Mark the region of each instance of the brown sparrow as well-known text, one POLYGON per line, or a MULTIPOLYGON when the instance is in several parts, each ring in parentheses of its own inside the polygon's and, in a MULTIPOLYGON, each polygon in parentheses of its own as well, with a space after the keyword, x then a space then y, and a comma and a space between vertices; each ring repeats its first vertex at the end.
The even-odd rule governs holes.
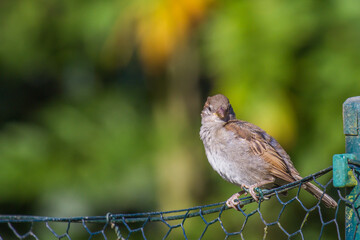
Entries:
MULTIPOLYGON (((208 160, 212 167, 222 178, 247 190, 254 200, 259 201, 254 189, 261 188, 268 189, 303 179, 295 168, 292 163, 289 156, 276 140, 259 127, 248 122, 237 119, 227 97, 220 94, 211 97, 208 97, 201 114, 202 120, 202 125, 200 131, 200 136, 203 142, 208 160)), ((311 183, 307 182, 302 185, 303 188, 317 198, 322 200, 326 207, 336 208, 337 204, 333 199, 311 183)), ((227 206, 237 209, 238 201, 234 201, 246 191, 242 191, 232 195, 226 202, 227 206)))

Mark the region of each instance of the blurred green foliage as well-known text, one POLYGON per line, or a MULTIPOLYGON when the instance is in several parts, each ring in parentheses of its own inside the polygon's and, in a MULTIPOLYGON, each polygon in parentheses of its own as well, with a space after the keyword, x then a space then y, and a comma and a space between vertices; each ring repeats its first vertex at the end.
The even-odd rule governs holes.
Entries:
MULTIPOLYGON (((212 171, 207 161, 198 136, 201 109, 206 96, 220 92, 228 96, 239 118, 253 122, 268 131, 287 149, 299 171, 305 176, 330 165, 332 154, 344 152, 342 128, 341 105, 346 98, 359 94, 360 86, 358 60, 360 56, 360 3, 352 0, 316 2, 307 0, 285 1, 278 0, 264 1, 233 0, 219 1, 200 0, 195 2, 186 0, 122 1, 118 0, 96 1, 18 1, 2 0, 0 4, 0 192, 0 213, 59 215, 86 215, 161 209, 166 210, 226 200, 238 188, 224 181, 212 171)), ((290 222, 297 210, 294 206, 286 217, 290 222)), ((271 215, 272 209, 264 203, 264 211, 271 215)), ((222 236, 219 230, 214 236, 222 236)))

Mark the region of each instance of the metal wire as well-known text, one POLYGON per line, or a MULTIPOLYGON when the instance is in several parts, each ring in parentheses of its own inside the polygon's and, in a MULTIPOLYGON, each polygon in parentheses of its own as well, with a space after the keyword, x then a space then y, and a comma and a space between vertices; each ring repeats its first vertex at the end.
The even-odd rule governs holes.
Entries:
MULTIPOLYGON (((0 215, 0 239, 48 239, 50 235, 52 239, 193 239, 228 239, 235 236, 239 239, 260 239, 273 239, 275 235, 277 239, 340 239, 344 231, 343 213, 345 205, 353 207, 358 217, 358 224, 360 220, 358 212, 353 203, 357 198, 350 200, 346 198, 344 189, 333 189, 331 174, 332 166, 301 179, 300 180, 274 189, 263 191, 263 197, 272 199, 255 203, 251 197, 246 197, 239 199, 240 205, 245 206, 237 211, 229 210, 224 202, 178 210, 123 214, 113 214, 109 213, 104 216, 53 217, 18 215, 0 215), (311 180, 326 192, 330 193, 338 202, 338 207, 334 210, 325 208, 320 201, 313 198, 307 198, 300 193, 301 185, 311 180), (299 212, 298 216, 288 216, 287 212, 290 207, 296 210, 288 212, 299 212), (323 185, 316 179, 324 175, 327 180, 323 185), (292 222, 295 218, 297 227, 289 226, 288 222, 292 222), (288 197, 282 196, 287 192, 292 192, 294 196, 288 197), (194 226, 190 223, 191 219, 196 219, 194 226), (312 206, 308 207, 308 202, 313 202, 312 206), (272 208, 276 203, 277 209, 272 208), (272 218, 268 218, 269 212, 272 218)), ((355 162, 349 162, 349 166, 355 171, 360 166, 355 162)))

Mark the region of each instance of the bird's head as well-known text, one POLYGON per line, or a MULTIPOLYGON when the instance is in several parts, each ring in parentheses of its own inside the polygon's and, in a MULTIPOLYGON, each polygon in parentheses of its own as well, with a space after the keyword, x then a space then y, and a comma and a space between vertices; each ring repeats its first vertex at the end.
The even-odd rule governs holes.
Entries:
POLYGON ((202 118, 202 122, 206 122, 210 121, 215 122, 226 122, 228 121, 236 118, 235 114, 229 101, 227 97, 221 94, 219 94, 209 97, 208 97, 201 114, 202 118))

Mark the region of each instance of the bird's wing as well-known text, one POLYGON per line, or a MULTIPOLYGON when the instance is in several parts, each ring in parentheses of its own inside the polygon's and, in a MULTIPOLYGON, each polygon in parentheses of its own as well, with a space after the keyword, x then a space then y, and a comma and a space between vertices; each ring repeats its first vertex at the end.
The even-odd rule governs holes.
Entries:
POLYGON ((224 126, 228 131, 232 131, 239 137, 248 141, 250 148, 253 154, 261 156, 270 166, 270 171, 273 176, 284 180, 288 182, 292 182, 295 180, 292 174, 293 171, 298 174, 296 170, 293 166, 291 162, 289 157, 277 141, 274 139, 263 130, 255 125, 244 121, 236 120, 232 120, 227 122, 224 126))

